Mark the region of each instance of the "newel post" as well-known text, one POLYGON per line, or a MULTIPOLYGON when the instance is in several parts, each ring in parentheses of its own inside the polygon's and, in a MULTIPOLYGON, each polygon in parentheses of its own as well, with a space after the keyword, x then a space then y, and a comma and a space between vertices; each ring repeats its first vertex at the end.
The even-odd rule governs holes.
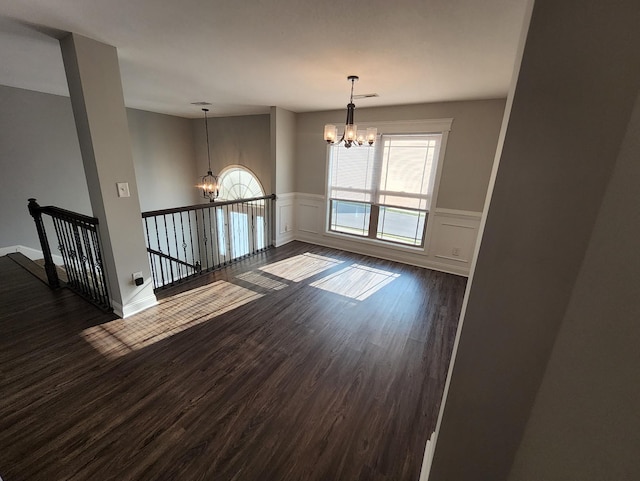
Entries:
POLYGON ((53 261, 51 252, 46 234, 41 212, 41 208, 37 203, 35 198, 29 198, 28 210, 30 214, 34 219, 44 259, 45 264, 44 266, 50 288, 58 288, 60 285, 55 265, 53 261))

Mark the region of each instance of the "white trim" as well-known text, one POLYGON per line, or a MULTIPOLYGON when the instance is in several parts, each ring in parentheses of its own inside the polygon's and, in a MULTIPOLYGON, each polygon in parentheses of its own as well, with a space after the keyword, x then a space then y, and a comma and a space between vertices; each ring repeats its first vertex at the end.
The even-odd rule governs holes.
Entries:
POLYGON ((434 215, 445 215, 450 217, 454 217, 458 216, 477 219, 481 219, 482 215, 482 212, 471 211, 442 208, 438 207, 433 210, 434 215))
MULTIPOLYGON (((20 253, 33 261, 44 258, 43 251, 20 245, 13 245, 15 246, 0 247, 0 257, 12 253, 20 253)), ((64 261, 61 255, 52 254, 52 258, 55 264, 59 266, 64 266, 64 261)))
POLYGON ((290 193, 276 194, 276 201, 285 201, 295 199, 297 195, 300 195, 298 193, 292 192, 290 193))
POLYGON ((351 238, 351 236, 329 235, 309 235, 299 231, 295 239, 305 242, 346 251, 401 263, 430 269, 452 274, 463 276, 468 276, 468 268, 438 262, 428 258, 421 252, 412 253, 397 249, 396 247, 387 243, 379 243, 382 245, 372 245, 357 238, 351 238))
MULTIPOLYGON (((445 155, 448 139, 449 131, 443 131, 438 154, 435 176, 431 180, 432 183, 430 187, 431 194, 430 209, 430 214, 435 209, 433 209, 437 204, 440 183, 445 159, 445 155)), ((434 220, 434 216, 428 214, 427 223, 424 236, 424 249, 426 254, 428 255, 433 240, 434 220)))
POLYGON ((424 247, 395 244, 375 239, 353 236, 326 230, 327 212, 325 195, 292 192, 279 195, 280 206, 285 206, 289 209, 286 213, 291 221, 289 230, 285 231, 279 210, 277 208, 277 229, 274 245, 278 247, 294 240, 298 240, 310 243, 426 268, 463 276, 468 276, 478 224, 481 216, 479 212, 440 208, 429 214, 435 227, 432 228, 433 235, 439 236, 441 225, 454 230, 462 236, 455 233, 453 238, 450 230, 444 233, 448 237, 431 240, 435 250, 430 256, 426 244, 424 247), (460 256, 450 255, 453 248, 460 248, 460 256))
POLYGON ((152 294, 136 301, 128 303, 124 306, 117 302, 111 299, 111 302, 114 312, 119 317, 124 319, 145 310, 158 304, 155 294, 152 294))
POLYGON ((469 261, 468 259, 464 259, 457 257, 448 256, 444 255, 436 254, 434 257, 451 261, 464 263, 468 263, 469 261))
POLYGON ((431 436, 427 441, 425 450, 420 474, 419 481, 427 481, 431 465, 433 459, 436 437, 436 432, 434 431, 431 436))
POLYGON ((324 202, 324 201, 326 197, 325 196, 320 194, 300 193, 297 192, 292 194, 293 195, 297 198, 300 199, 305 199, 311 201, 320 201, 324 202))

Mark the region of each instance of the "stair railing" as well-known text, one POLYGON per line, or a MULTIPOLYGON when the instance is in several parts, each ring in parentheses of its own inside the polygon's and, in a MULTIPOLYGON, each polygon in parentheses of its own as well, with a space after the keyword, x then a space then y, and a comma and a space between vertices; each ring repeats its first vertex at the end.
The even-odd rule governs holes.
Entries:
POLYGON ((52 206, 41 207, 34 198, 29 198, 28 210, 34 219, 43 254, 48 283, 51 288, 56 288, 60 285, 43 218, 43 214, 48 215, 51 219, 58 242, 57 247, 62 257, 67 279, 66 286, 96 305, 107 310, 111 309, 108 287, 100 243, 98 218, 88 216, 52 206))
POLYGON ((194 276, 220 268, 240 259, 254 255, 273 246, 272 226, 275 194, 266 196, 218 202, 145 212, 142 215, 154 289, 172 286, 194 276))

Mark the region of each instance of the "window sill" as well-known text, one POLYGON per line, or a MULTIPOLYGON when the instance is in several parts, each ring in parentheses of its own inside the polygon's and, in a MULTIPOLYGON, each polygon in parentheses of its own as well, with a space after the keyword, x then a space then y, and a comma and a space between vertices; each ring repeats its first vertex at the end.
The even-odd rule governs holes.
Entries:
POLYGON ((399 244, 377 239, 372 239, 367 237, 363 237, 331 231, 325 228, 322 236, 342 240, 365 246, 369 246, 379 248, 390 249, 395 251, 417 255, 426 256, 426 240, 425 242, 425 246, 412 246, 399 244))

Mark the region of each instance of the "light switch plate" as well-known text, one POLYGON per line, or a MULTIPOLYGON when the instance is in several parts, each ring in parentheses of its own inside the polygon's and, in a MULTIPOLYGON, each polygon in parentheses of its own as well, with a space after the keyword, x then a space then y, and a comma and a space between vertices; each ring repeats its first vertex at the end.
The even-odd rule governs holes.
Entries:
POLYGON ((129 186, 127 182, 118 182, 117 185, 118 197, 130 197, 130 195, 129 186))

